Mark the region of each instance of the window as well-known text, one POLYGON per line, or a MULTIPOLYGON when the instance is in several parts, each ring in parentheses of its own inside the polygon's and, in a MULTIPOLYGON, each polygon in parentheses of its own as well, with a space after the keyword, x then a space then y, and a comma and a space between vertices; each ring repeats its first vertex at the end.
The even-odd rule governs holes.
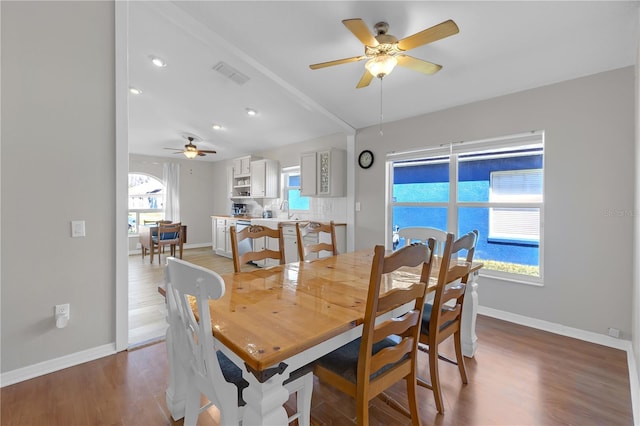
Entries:
POLYGON ((128 196, 129 198, 128 207, 129 211, 128 220, 128 230, 129 234, 138 234, 138 224, 154 223, 164 219, 164 201, 165 187, 163 183, 157 179, 149 175, 130 173, 129 178, 128 196))
MULTIPOLYGON (((474 229, 479 229, 480 238, 477 244, 475 258, 485 263, 483 274, 531 282, 542 282, 542 264, 541 259, 543 211, 543 132, 534 132, 494 140, 457 144, 442 148, 404 154, 390 154, 388 158, 391 195, 389 228, 395 231, 400 228, 411 226, 427 226, 455 232, 456 236, 474 229)), ((403 245, 396 237, 391 239, 395 245, 403 245)))
POLYGON ((288 201, 290 211, 298 210, 307 211, 310 209, 310 197, 305 197, 300 195, 300 168, 296 166, 297 167, 283 168, 283 199, 288 201))

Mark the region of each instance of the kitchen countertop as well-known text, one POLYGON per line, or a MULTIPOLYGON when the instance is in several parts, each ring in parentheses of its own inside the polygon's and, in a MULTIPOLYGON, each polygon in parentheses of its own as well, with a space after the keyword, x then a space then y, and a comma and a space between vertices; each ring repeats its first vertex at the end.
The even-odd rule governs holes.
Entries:
MULTIPOLYGON (((302 223, 311 221, 324 222, 329 222, 326 220, 304 219, 296 220, 280 218, 264 218, 260 216, 242 215, 211 215, 212 218, 228 219, 247 220, 262 220, 279 222, 285 225, 294 225, 297 223, 302 223)), ((348 225, 344 222, 336 222, 334 226, 345 226, 348 225)))

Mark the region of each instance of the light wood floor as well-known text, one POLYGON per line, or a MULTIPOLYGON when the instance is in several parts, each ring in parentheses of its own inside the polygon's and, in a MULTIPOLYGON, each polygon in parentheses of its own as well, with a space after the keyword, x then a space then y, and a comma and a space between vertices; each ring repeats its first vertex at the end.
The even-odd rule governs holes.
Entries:
MULTIPOLYGON (((166 319, 166 309, 163 297, 158 293, 157 288, 164 281, 164 265, 166 257, 162 256, 160 263, 155 256, 153 265, 149 261, 149 256, 131 255, 129 259, 129 345, 134 346, 158 340, 164 338, 167 326, 166 319)), ((185 250, 182 259, 214 270, 219 273, 233 272, 233 265, 231 259, 215 255, 210 247, 185 250)), ((247 265, 242 268, 251 269, 252 265, 247 265)))
MULTIPOLYGON (((479 348, 474 358, 467 361, 469 384, 462 386, 456 367, 445 363, 440 367, 445 409, 445 415, 437 414, 431 391, 419 387, 421 424, 445 425, 633 425, 631 402, 626 356, 625 352, 521 326, 479 315, 477 325, 479 348)), ((165 403, 165 391, 169 380, 165 343, 156 343, 136 350, 120 353, 0 389, 0 425, 181 425, 182 421, 172 422, 165 403)), ((352 399, 315 380, 312 407, 312 425, 354 425, 354 403, 352 399)), ((371 425, 409 425, 410 421, 376 398, 370 407, 371 425)), ((218 425, 217 409, 212 408, 199 417, 199 425, 218 425)), ((395 399, 404 403, 407 395, 400 383, 390 392, 395 399)), ((420 375, 428 378, 427 356, 420 354, 420 375)), ((197 256, 194 250, 187 259, 194 260, 197 256)), ((210 250, 201 256, 213 257, 210 250)), ((161 277, 161 268, 156 266, 155 270, 161 277)), ((451 354, 452 346, 444 347, 451 354)))

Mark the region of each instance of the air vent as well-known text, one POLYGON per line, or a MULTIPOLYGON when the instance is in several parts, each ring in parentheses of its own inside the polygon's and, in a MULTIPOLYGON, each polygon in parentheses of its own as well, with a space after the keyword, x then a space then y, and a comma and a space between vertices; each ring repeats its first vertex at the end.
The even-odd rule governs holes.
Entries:
POLYGON ((248 77, 229 65, 223 62, 220 62, 214 66, 213 69, 238 84, 241 85, 245 84, 249 79, 248 77))

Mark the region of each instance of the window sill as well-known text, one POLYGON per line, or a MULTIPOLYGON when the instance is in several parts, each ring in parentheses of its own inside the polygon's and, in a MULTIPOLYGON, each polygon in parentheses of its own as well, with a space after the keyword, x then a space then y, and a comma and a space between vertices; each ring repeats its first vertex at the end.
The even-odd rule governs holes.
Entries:
POLYGON ((542 278, 531 277, 531 278, 524 276, 520 275, 508 274, 500 274, 499 272, 486 270, 479 270, 479 276, 501 281, 517 284, 520 284, 538 287, 544 287, 544 282, 543 284, 542 278))

